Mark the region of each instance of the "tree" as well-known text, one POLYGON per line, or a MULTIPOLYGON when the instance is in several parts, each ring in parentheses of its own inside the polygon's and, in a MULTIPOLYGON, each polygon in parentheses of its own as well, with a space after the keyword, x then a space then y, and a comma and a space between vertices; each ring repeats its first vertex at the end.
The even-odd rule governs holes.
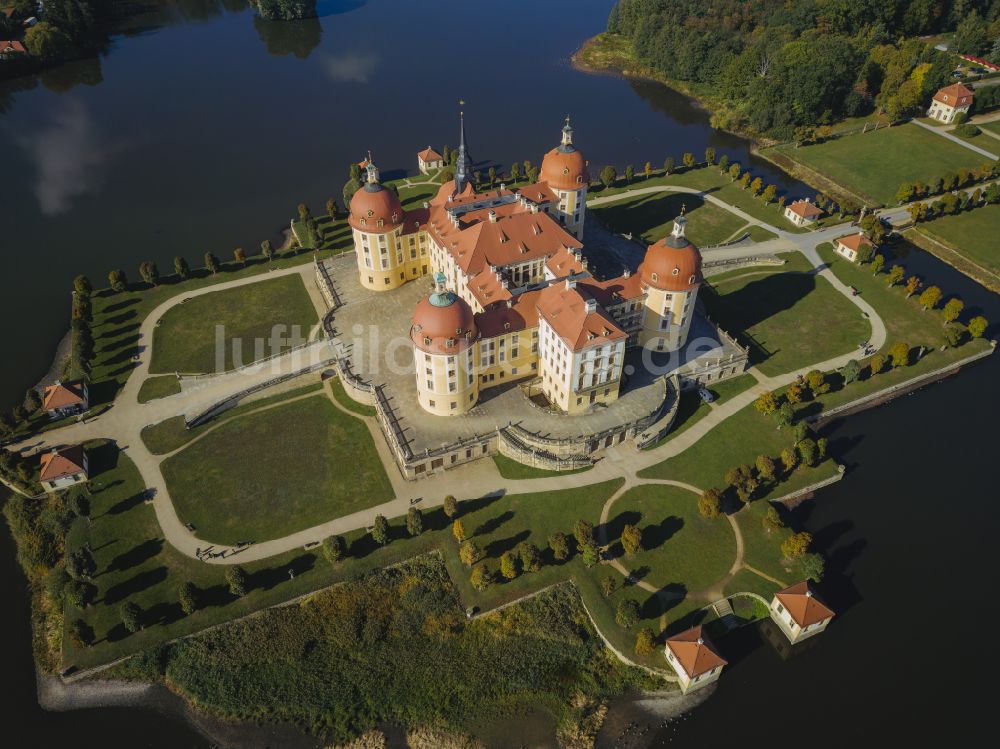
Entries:
POLYGON ((77 517, 86 518, 90 517, 91 509, 90 501, 86 494, 78 492, 72 495, 70 503, 71 510, 77 517))
POLYGON ((734 163, 730 165, 728 171, 728 175, 733 183, 739 178, 742 170, 740 165, 738 162, 734 162, 734 163))
POLYGON ((591 567, 600 561, 600 555, 596 543, 589 543, 580 547, 581 554, 581 558, 586 567, 591 567))
POLYGON ((945 303, 943 310, 943 316, 946 323, 951 323, 958 319, 965 305, 958 297, 953 297, 945 303))
POLYGON ((773 481, 776 475, 777 467, 775 461, 770 456, 761 454, 756 459, 755 464, 759 477, 766 481, 773 481))
POLYGON ((143 621, 144 611, 139 605, 131 601, 127 601, 120 606, 119 613, 121 621, 127 632, 134 633, 143 628, 143 621))
POLYGON ((875 354, 869 361, 869 366, 871 374, 873 375, 881 373, 885 368, 886 360, 885 356, 881 354, 875 354))
POLYGON ((921 287, 921 283, 920 278, 914 275, 907 278, 905 285, 906 297, 908 298, 919 291, 921 287))
POLYGON ((682 161, 685 167, 689 169, 695 164, 695 159, 694 154, 690 152, 685 152, 682 157, 682 161))
POLYGON ((531 166, 526 170, 526 176, 529 182, 534 183, 538 182, 540 171, 539 167, 531 166))
POLYGON ((77 294, 83 296, 89 296, 92 292, 93 288, 90 279, 85 275, 79 275, 74 278, 74 289, 77 294))
POLYGON ((542 560, 541 553, 537 546, 530 542, 525 541, 518 544, 516 551, 520 561, 521 567, 525 572, 531 573, 538 572, 542 565, 542 560))
POLYGON ((656 648, 653 634, 649 628, 643 628, 638 631, 636 639, 635 651, 638 655, 643 656, 651 655, 656 652, 656 648))
POLYGON ((617 588, 617 581, 614 576, 608 575, 601 579, 601 587, 602 593, 605 598, 609 597, 617 588))
POLYGON ((124 270, 117 269, 109 272, 108 277, 109 287, 115 292, 122 292, 126 290, 127 286, 127 278, 124 270))
POLYGON ((641 530, 637 526, 630 524, 626 524, 623 528, 620 541, 624 551, 627 556, 631 556, 643 549, 642 534, 641 530))
POLYGON ((473 568, 470 574, 470 583, 476 590, 481 591, 485 590, 491 586, 494 580, 493 573, 488 564, 484 563, 474 568, 473 568))
POLYGON ((740 500, 745 503, 750 501, 753 494, 759 486, 759 482, 752 468, 747 464, 742 464, 726 471, 724 475, 724 479, 728 485, 734 488, 740 500))
POLYGON ((341 536, 329 536, 324 539, 322 543, 322 550, 325 558, 332 564, 342 561, 347 556, 347 547, 346 540, 341 536))
POLYGON ((989 44, 986 22, 974 8, 961 18, 956 27, 952 41, 957 53, 978 56, 985 52, 989 44))
POLYGON ((423 518, 420 509, 416 507, 410 507, 407 514, 406 521, 406 528, 410 536, 417 536, 421 534, 423 530, 423 518))
POLYGON ((565 561, 569 556, 569 548, 567 536, 561 532, 556 532, 548 537, 548 546, 552 550, 553 558, 558 561, 565 561))
POLYGON ((575 539, 580 547, 595 544, 594 529, 593 524, 588 521, 581 519, 576 522, 574 526, 573 533, 575 539))
POLYGON ((803 531, 790 535, 781 545, 781 551, 784 557, 791 560, 803 556, 807 551, 809 546, 812 541, 812 537, 810 533, 803 531))
POLYGON ((613 166, 608 165, 602 169, 599 176, 601 181, 605 188, 610 188, 615 182, 617 178, 617 172, 613 166))
POLYGON ((742 174, 739 180, 740 187, 745 190, 749 187, 751 179, 751 175, 749 171, 742 174))
POLYGON ((674 171, 676 165, 674 157, 666 157, 663 163, 663 168, 666 176, 670 174, 674 171))
POLYGON ((472 566, 484 558, 485 554, 481 547, 475 541, 467 540, 460 546, 459 553, 460 560, 467 566, 472 566))
POLYGON ((23 41, 26 48, 31 55, 45 62, 54 62, 64 59, 72 53, 73 43, 69 35, 55 25, 46 21, 40 21, 25 32, 23 41))
POLYGON ((495 166, 490 166, 487 171, 487 176, 489 183, 490 187, 493 187, 496 181, 497 175, 497 171, 495 166))
POLYGON ((458 513, 458 502, 453 495, 448 495, 444 499, 443 508, 445 514, 450 520, 456 517, 458 513))
POLYGON ((78 646, 89 647, 93 642, 95 638, 94 630, 82 618, 76 618, 71 625, 70 636, 73 642, 78 646))
POLYGON ((82 609, 87 607, 95 598, 97 594, 97 587, 91 583, 85 581, 75 580, 70 580, 65 587, 65 596, 68 601, 78 608, 82 609))
POLYGON ((513 580, 519 575, 518 560, 512 552, 508 551, 502 554, 500 560, 500 572, 502 576, 508 580, 513 580))
POLYGON ((798 452, 791 448, 786 448, 782 450, 781 457, 781 462, 786 473, 794 470, 799 465, 799 459, 798 452))
POLYGON ((825 460, 827 456, 828 442, 828 438, 822 437, 816 440, 817 450, 818 456, 820 461, 825 460))
POLYGON ((198 608, 199 591, 193 582, 188 581, 181 585, 178 592, 178 597, 181 609, 185 615, 192 615, 198 608))
POLYGON ((899 284, 903 279, 905 275, 905 270, 902 266, 895 264, 891 266, 888 275, 888 285, 893 286, 899 284))
POLYGON ((892 367, 897 367, 909 365, 910 353, 910 347, 908 343, 904 342, 898 342, 889 349, 888 353, 891 360, 892 367))
POLYGON ((640 612, 640 608, 637 601, 631 598, 627 598, 620 601, 616 609, 615 619, 617 624, 622 627, 628 629, 634 627, 639 620, 640 612))
POLYGON ((703 491, 699 497, 698 504, 699 513, 703 518, 714 519, 720 515, 722 502, 722 492, 716 488, 710 488, 703 491))
POLYGON ((806 399, 808 394, 804 385, 797 383, 793 383, 786 388, 785 397, 788 403, 793 405, 801 403, 802 401, 806 399))
POLYGON ((722 154, 718 160, 718 167, 720 172, 724 174, 727 171, 729 163, 729 158, 726 154, 722 154))
POLYGON ((240 566, 234 566, 227 569, 225 574, 225 578, 229 591, 233 596, 242 597, 246 595, 248 591, 248 577, 246 571, 240 566))
POLYGON ((42 399, 38 391, 34 389, 30 389, 26 392, 25 399, 27 408, 32 412, 38 411, 42 404, 42 399))
POLYGON ((907 182, 903 182, 899 187, 895 196, 897 203, 902 204, 910 202, 914 197, 914 189, 913 185, 907 182))
POLYGON ((631 163, 625 166, 624 176, 626 184, 631 184, 634 178, 635 172, 634 166, 631 163))
POLYGON ((87 578, 91 578, 97 573, 97 567, 96 562, 90 550, 86 545, 77 549, 67 556, 66 561, 66 570, 69 575, 75 579, 87 578))
POLYGON ((750 184, 751 193, 755 196, 759 195, 763 189, 764 186, 763 181, 760 177, 755 177, 750 184))
POLYGON ((754 406, 757 411, 766 416, 775 412, 778 407, 778 397, 774 391, 769 391, 760 395, 754 402, 754 406))
POLYGON ((220 267, 220 263, 217 257, 212 252, 206 252, 203 259, 205 268, 213 275, 217 273, 220 267))
POLYGON ((813 466, 817 463, 818 453, 816 443, 812 438, 807 438, 800 441, 796 446, 802 463, 808 466, 813 466))
POLYGON ((383 546, 387 545, 390 540, 390 530, 388 521, 383 514, 377 514, 374 519, 373 525, 371 531, 372 538, 378 545, 383 546))
MULTIPOLYGON (((359 178, 353 178, 353 177, 347 181, 342 189, 342 195, 345 208, 349 209, 353 196, 361 189, 362 184, 359 178)), ((442 172, 442 179, 444 175, 442 172)))
POLYGON ((333 197, 329 197, 326 203, 326 208, 328 216, 332 219, 336 219, 338 212, 338 207, 336 201, 333 197))
POLYGON ((234 248, 233 254, 235 262, 239 263, 245 267, 247 260, 246 254, 242 248, 234 248))
POLYGON ((924 310, 933 309, 938 305, 942 296, 941 289, 935 285, 931 285, 924 289, 919 298, 919 302, 924 310))
POLYGON ((954 325, 948 325, 945 329, 944 334, 946 342, 949 347, 955 348, 962 344, 967 333, 967 329, 959 323, 954 325))
POLYGON ((802 556, 801 566, 805 578, 818 583, 822 581, 825 570, 825 560, 820 554, 814 553, 809 553, 802 556))
POLYGON ((762 522, 764 528, 769 533, 779 530, 784 527, 784 525, 779 512, 773 504, 769 504, 762 522))
POLYGON ((461 519, 455 519, 452 525, 452 534, 456 541, 460 544, 466 540, 466 532, 461 519))
POLYGON ((885 258, 881 253, 877 253, 872 256, 871 264, 873 271, 873 275, 877 275, 883 271, 885 264, 885 258))
POLYGON ((649 179, 652 173, 652 167, 651 162, 646 161, 643 168, 644 178, 649 179))
POLYGON ((518 181, 520 178, 520 165, 516 162, 512 164, 510 171, 512 181, 518 181))
POLYGON ((984 334, 988 326, 988 322, 984 316, 977 316, 968 321, 968 331, 970 336, 975 339, 981 338, 984 334))
POLYGON ((829 392, 831 386, 827 380, 825 374, 818 370, 811 370, 806 374, 805 379, 806 383, 814 395, 820 395, 829 392))
POLYGON ((762 194, 762 199, 765 204, 769 204, 774 201, 777 194, 777 188, 774 184, 769 184, 764 190, 762 194))
POLYGON ((266 239, 261 242, 261 251, 264 256, 268 261, 272 261, 275 255, 275 251, 270 240, 266 239))
POLYGON ((305 221, 312 216, 309 207, 304 203, 298 203, 297 210, 298 214, 301 221, 305 221))
POLYGON ((706 165, 710 166, 714 164, 716 157, 716 149, 710 146, 706 148, 704 153, 706 165))
POLYGON ((790 402, 786 401, 774 412, 773 416, 779 429, 790 425, 793 421, 795 416, 795 412, 794 408, 790 402))

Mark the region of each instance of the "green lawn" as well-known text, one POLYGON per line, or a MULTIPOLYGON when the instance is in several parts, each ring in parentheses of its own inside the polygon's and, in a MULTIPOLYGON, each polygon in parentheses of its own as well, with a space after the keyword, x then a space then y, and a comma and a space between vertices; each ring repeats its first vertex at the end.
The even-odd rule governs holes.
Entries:
MULTIPOLYGON (((941 217, 918 225, 918 230, 957 250, 979 265, 995 273, 1000 272, 1000 205, 992 204, 954 215, 941 217)), ((995 142, 1000 146, 1000 141, 995 142)))
POLYGON ((656 193, 626 199, 593 208, 590 212, 597 217, 612 231, 619 233, 631 233, 648 245, 671 233, 674 218, 680 213, 682 205, 686 207, 688 220, 687 234, 695 244, 702 246, 718 244, 728 239, 745 224, 743 220, 722 208, 705 202, 698 196, 680 193, 656 193))
POLYGON ((367 428, 361 421, 338 410, 327 398, 316 396, 231 420, 163 463, 162 470, 179 516, 183 521, 193 523, 200 537, 215 543, 232 544, 245 540, 260 541, 280 537, 391 499, 394 495, 367 428))
MULTIPOLYGON (((771 531, 766 530, 763 522, 769 506, 766 500, 757 500, 742 508, 735 516, 740 527, 744 542, 745 563, 789 585, 804 578, 800 561, 786 561, 780 551, 780 544, 793 532, 787 528, 771 531)), ((757 576, 758 584, 762 587, 771 585, 765 580, 757 576)), ((744 588, 762 594, 760 589, 744 588)), ((773 591, 777 588, 765 588, 773 591)))
POLYGON ((748 267, 744 274, 714 281, 704 289, 701 296, 712 318, 724 329, 735 332, 751 348, 751 363, 758 366, 765 375, 775 376, 855 350, 859 342, 869 337, 871 328, 859 311, 824 279, 811 273, 789 272, 783 268, 757 270, 748 267))
POLYGON ((891 205, 896 204, 895 195, 901 183, 919 179, 927 181, 964 167, 976 167, 987 161, 984 157, 912 123, 878 130, 863 134, 852 135, 809 146, 782 145, 775 148, 775 152, 802 164, 856 194, 882 204, 891 205))
POLYGON ((726 576, 736 557, 736 542, 731 528, 725 518, 705 519, 698 514, 697 495, 677 487, 658 485, 644 485, 630 489, 614 502, 608 522, 608 538, 613 542, 612 551, 622 563, 644 581, 662 589, 682 595, 707 588, 726 576), (615 542, 625 524, 637 525, 642 532, 644 549, 629 557, 624 556, 620 543, 615 542))
POLYGON ((146 403, 152 400, 165 397, 179 393, 181 390, 179 381, 175 375, 163 375, 150 377, 143 381, 138 394, 138 401, 141 403, 146 403))
POLYGON ((740 569, 725 586, 724 593, 728 595, 745 592, 757 593, 769 601, 775 592, 780 589, 779 586, 746 569, 740 569))
POLYGON ((537 468, 525 465, 517 461, 502 455, 498 454, 492 457, 497 468, 503 478, 514 480, 542 478, 560 475, 568 475, 583 472, 589 470, 591 466, 565 471, 556 471, 537 468))
POLYGON ((155 330, 150 373, 199 373, 232 369, 280 352, 297 343, 304 343, 319 317, 299 275, 290 275, 245 286, 196 297, 169 310, 161 319, 155 330), (222 325, 226 350, 217 352, 217 328, 222 325))
MULTIPOLYGON (((989 131, 998 135, 1000 135, 1000 120, 994 120, 994 121, 978 124, 981 129, 989 131)), ((994 142, 1000 145, 1000 141, 991 138, 989 141, 984 140, 984 142, 994 142)))
POLYGON ((335 400, 346 409, 354 413, 364 416, 370 416, 374 417, 376 413, 375 407, 366 405, 358 402, 349 397, 345 391, 342 382, 338 379, 330 379, 330 390, 335 400))
MULTIPOLYGON (((696 390, 681 391, 677 415, 670 431, 661 439, 644 449, 653 449, 682 433, 699 421, 711 411, 712 406, 703 401, 696 390)), ((737 377, 712 384, 707 389, 714 394, 716 399, 712 402, 717 405, 754 386, 756 380, 751 374, 745 374, 737 377)))

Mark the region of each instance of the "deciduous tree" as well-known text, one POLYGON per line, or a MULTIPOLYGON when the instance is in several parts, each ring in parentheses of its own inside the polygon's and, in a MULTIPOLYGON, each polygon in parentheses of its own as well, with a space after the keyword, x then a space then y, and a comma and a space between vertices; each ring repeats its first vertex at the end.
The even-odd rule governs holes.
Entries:
POLYGON ((642 536, 641 530, 636 526, 632 524, 626 524, 623 528, 620 540, 623 550, 628 557, 643 549, 642 536))
POLYGON ((538 572, 542 565, 542 560, 541 553, 537 546, 530 542, 525 541, 518 544, 516 551, 520 561, 521 567, 525 572, 530 573, 538 572))
POLYGON ((242 597, 248 593, 248 577, 246 572, 241 566, 234 566, 227 569, 225 575, 225 579, 230 593, 237 597, 242 597))
POLYGON ((968 332, 971 337, 977 339, 983 336, 988 326, 988 322, 984 316, 975 316, 968 322, 968 332))
POLYGON ((807 553, 802 558, 801 565, 804 576, 808 579, 818 583, 822 581, 825 570, 825 560, 819 553, 807 553))
POLYGON ((639 620, 640 612, 640 608, 637 601, 631 598, 627 598, 620 601, 616 608, 615 620, 618 625, 626 629, 634 627, 639 620))
POLYGON ((624 176, 626 184, 631 184, 634 179, 635 171, 634 167, 631 163, 625 166, 624 176))
POLYGON ((670 174, 674 171, 676 165, 674 157, 666 157, 663 163, 663 168, 666 176, 670 174))
POLYGON ((699 497, 698 504, 699 513, 703 518, 713 519, 719 516, 721 511, 722 497, 721 491, 716 488, 710 488, 703 491, 699 497))
POLYGON ((78 295, 89 296, 92 292, 93 288, 90 279, 85 275, 79 275, 74 278, 74 290, 78 295))
POLYGON ((774 532, 784 527, 784 525, 779 512, 773 504, 769 504, 768 508, 762 521, 763 526, 768 533, 774 532))
POLYGON ((460 559, 465 565, 470 567, 484 558, 485 554, 481 547, 474 541, 468 540, 461 544, 459 552, 460 559))
POLYGON ((575 524, 573 530, 573 534, 579 546, 592 545, 595 543, 594 530, 593 524, 586 520, 580 519, 575 524))
POLYGON ((695 163, 695 158, 693 153, 689 152, 685 152, 682 157, 682 161, 685 167, 690 169, 695 163))
POLYGON ((410 507, 407 514, 406 521, 407 532, 408 532, 410 536, 417 536, 421 534, 423 530, 423 518, 420 509, 416 507, 410 507))
POLYGON ((906 342, 898 342, 891 347, 888 353, 893 367, 908 366, 910 358, 910 345, 906 342))
POLYGON ((705 157, 706 165, 710 166, 714 164, 716 157, 716 149, 710 146, 705 148, 705 157))
POLYGON ((816 464, 818 457, 818 452, 816 442, 810 438, 806 438, 796 445, 802 463, 808 466, 812 466, 816 464))
POLYGON ((341 536, 329 536, 324 539, 322 543, 322 548, 325 559, 332 564, 342 561, 347 556, 347 547, 346 540, 341 536))
POLYGON ((794 470, 798 465, 799 461, 798 452, 791 448, 786 448, 782 450, 781 459, 782 464, 786 473, 794 470))
POLYGON ((600 179, 605 188, 610 188, 615 182, 617 178, 617 173, 614 167, 610 165, 606 165, 600 172, 600 179))
POLYGON ((888 274, 888 285, 893 286, 902 282, 905 275, 905 270, 902 266, 895 264, 890 267, 888 274))
POLYGON ((553 555, 553 558, 558 561, 565 561, 569 556, 569 546, 567 536, 561 532, 556 532, 548 537, 548 543, 553 555))
POLYGON ((246 254, 242 248, 235 248, 233 252, 234 260, 239 263, 245 267, 247 260, 246 254))
POLYGON ((491 568, 485 562, 472 569, 470 576, 470 583, 476 590, 481 591, 485 590, 491 586, 494 581, 494 576, 491 568))
POLYGON ((776 473, 776 465, 774 459, 767 455, 762 454, 756 457, 755 464, 759 477, 764 480, 769 482, 774 480, 776 473))
POLYGON ((609 597, 617 588, 617 581, 615 577, 610 575, 604 576, 601 581, 601 587, 602 593, 605 598, 609 597))
POLYGON ((264 256, 268 261, 272 261, 275 255, 275 252, 271 242, 267 238, 260 243, 261 251, 264 256))
POLYGON ((635 648, 636 655, 645 656, 649 656, 656 652, 656 648, 653 633, 647 628, 641 628, 637 634, 635 648))
POLYGON ((941 290, 937 285, 932 285, 925 288, 919 297, 919 302, 924 310, 933 309, 938 305, 942 296, 941 290))
POLYGON ((778 407, 779 401, 777 394, 771 390, 760 395, 754 402, 754 406, 758 412, 765 415, 769 415, 775 412, 778 407))
POLYGON ((963 301, 957 297, 953 297, 945 303, 943 310, 943 316, 946 323, 951 323, 958 319, 965 306, 963 301))
POLYGON ((443 508, 445 515, 450 519, 454 519, 458 514, 459 509, 457 499, 452 495, 448 495, 444 499, 443 508))
POLYGON ((134 633, 143 628, 144 611, 139 605, 131 601, 127 601, 120 606, 119 613, 121 621, 127 632, 134 633))
POLYGON ((108 277, 109 287, 115 292, 122 292, 126 290, 127 286, 127 278, 124 270, 117 269, 109 272, 108 277))
POLYGON ((454 519, 452 526, 452 532, 453 536, 458 543, 463 543, 467 537, 464 525, 461 519, 454 519))
POLYGON ((373 525, 371 531, 372 538, 378 545, 383 546, 387 545, 390 540, 390 529, 388 521, 384 515, 377 514, 374 519, 373 525))
POLYGON ((180 586, 178 593, 178 597, 181 609, 185 615, 190 615, 197 611, 199 602, 199 591, 193 582, 187 581, 180 586))
POLYGON ((812 541, 812 537, 810 533, 803 531, 790 535, 781 545, 781 553, 788 559, 795 559, 804 555, 812 541))
POLYGON ((217 273, 220 267, 220 263, 217 257, 212 252, 206 252, 204 256, 204 267, 213 275, 217 273))
POLYGON ((519 575, 519 568, 518 560, 512 552, 508 551, 502 554, 500 560, 500 571, 502 576, 508 580, 513 580, 519 575))

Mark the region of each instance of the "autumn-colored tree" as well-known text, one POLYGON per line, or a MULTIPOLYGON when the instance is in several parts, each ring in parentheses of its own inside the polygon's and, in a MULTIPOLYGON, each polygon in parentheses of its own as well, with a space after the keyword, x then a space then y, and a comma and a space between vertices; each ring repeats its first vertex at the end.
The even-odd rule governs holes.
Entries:
POLYGON ((666 175, 670 174, 674 171, 675 167, 675 159, 672 157, 666 157, 663 163, 663 168, 666 175))
POLYGON ((695 163, 695 159, 694 154, 690 152, 683 153, 682 161, 686 168, 691 168, 695 163))
POLYGON ((652 166, 650 161, 645 162, 643 170, 645 178, 647 179, 651 176, 652 170, 652 166))
POLYGON ((796 383, 794 383, 788 387, 785 394, 787 401, 793 405, 801 403, 805 398, 806 393, 803 385, 796 383))
POLYGON ((270 240, 265 239, 260 243, 261 251, 264 256, 268 261, 272 261, 275 255, 275 251, 270 240))
POLYGON ((617 588, 617 581, 614 576, 608 575, 601 579, 601 588, 603 596, 606 597, 610 596, 617 588))
POLYGON ((808 550, 809 545, 812 541, 812 537, 810 533, 804 531, 790 535, 781 545, 781 551, 785 558, 790 559, 794 559, 803 556, 808 550))
POLYGON ((781 461, 785 471, 790 472, 794 470, 798 465, 799 459, 797 451, 791 448, 786 448, 782 450, 781 457, 781 461))
POLYGON ((450 520, 456 517, 458 513, 458 502, 453 495, 447 495, 444 499, 443 508, 445 514, 450 520))
POLYGON ((766 481, 772 481, 775 477, 777 468, 774 459, 767 455, 761 455, 757 456, 755 463, 758 474, 760 478, 766 481))
POLYGON ((728 485, 734 488, 740 500, 747 503, 759 486, 759 481, 750 465, 746 464, 742 464, 726 471, 724 475, 724 479, 728 485))
POLYGON ((461 544, 459 552, 459 557, 463 564, 470 567, 482 559, 485 555, 483 549, 474 541, 468 540, 461 544))
POLYGON ((969 335, 973 338, 977 339, 983 336, 988 326, 988 322, 984 316, 977 316, 969 320, 968 327, 969 335))
POLYGON ((880 374, 885 369, 886 359, 882 354, 876 354, 869 360, 869 368, 872 375, 880 374))
POLYGON ((456 541, 461 544, 466 540, 466 531, 461 519, 455 519, 452 525, 452 534, 456 541))
POLYGON ((247 260, 246 254, 242 248, 235 248, 233 253, 235 262, 242 264, 245 268, 247 260))
POLYGON ((819 370, 812 370, 806 374, 805 379, 806 383, 814 395, 820 395, 829 392, 831 386, 826 377, 825 373, 819 370))
POLYGON ((301 221, 305 221, 310 218, 311 214, 310 210, 305 203, 300 203, 297 207, 298 214, 301 221))
POLYGON ((626 524, 623 528, 620 540, 623 549, 628 557, 643 549, 642 538, 642 532, 637 526, 630 524, 626 524))
POLYGON ((942 296, 942 292, 940 288, 934 284, 924 289, 919 298, 919 302, 922 306, 924 310, 933 309, 938 305, 942 296))
POLYGON ((888 285, 893 286, 902 282, 905 275, 905 270, 902 266, 895 264, 890 267, 888 274, 888 285))
POLYGON ((751 180, 751 175, 749 171, 742 174, 739 180, 740 187, 745 190, 748 188, 751 180))
POLYGON ((716 149, 710 146, 705 148, 705 158, 706 164, 710 166, 714 164, 716 156, 716 149))
POLYGON ((771 415, 778 407, 778 397, 773 391, 769 391, 760 395, 754 402, 754 406, 757 411, 765 415, 771 415))
POLYGON ((777 194, 777 187, 772 184, 768 184, 764 189, 761 195, 762 199, 765 204, 769 204, 774 201, 777 194))
POLYGON ((958 318, 965 306, 961 299, 953 297, 945 303, 943 310, 943 316, 946 323, 951 323, 958 319, 958 318))
POLYGON ((627 629, 633 627, 638 622, 640 614, 640 608, 637 601, 631 598, 627 598, 620 601, 616 608, 615 620, 618 625, 627 629))
POLYGON ((473 568, 470 574, 470 583, 476 590, 481 591, 485 590, 491 586, 494 580, 493 572, 487 564, 484 563, 474 568, 473 568))
POLYGON ((728 169, 728 175, 733 182, 739 178, 741 173, 741 167, 738 162, 734 162, 728 169))
POLYGON ((567 536, 561 532, 556 532, 548 537, 548 544, 552 552, 554 560, 563 561, 569 557, 569 546, 567 536))
POLYGON ((220 263, 217 257, 212 252, 206 252, 203 258, 204 266, 212 275, 216 274, 220 268, 220 263))
POLYGON ((508 580, 512 580, 517 577, 519 573, 517 557, 511 552, 507 551, 502 554, 500 560, 500 571, 502 576, 508 580))
POLYGON ((898 342, 891 347, 888 353, 891 359, 892 366, 895 367, 905 366, 909 364, 910 356, 910 347, 908 343, 904 342, 898 342))
POLYGON ((582 547, 588 545, 594 544, 594 531, 593 524, 588 521, 581 519, 576 522, 574 526, 573 533, 578 545, 582 547))
POLYGON ((127 279, 125 271, 119 269, 110 271, 108 275, 108 283, 113 292, 123 292, 127 287, 127 279))
POLYGON ((538 547, 533 543, 525 541, 518 544, 515 551, 520 561, 521 567, 525 572, 532 573, 537 572, 541 569, 542 563, 542 556, 538 547))
POLYGON ((716 488, 710 488, 703 491, 699 497, 698 504, 699 513, 702 517, 710 519, 718 517, 721 511, 722 498, 722 494, 720 490, 716 488))
POLYGON ((763 526, 768 533, 774 532, 784 527, 784 525, 779 512, 773 504, 769 504, 768 508, 762 521, 763 526))
POLYGON ((755 196, 759 195, 763 189, 763 180, 759 177, 755 177, 752 181, 749 186, 752 194, 755 196))
POLYGON ((635 648, 636 655, 645 656, 651 655, 656 652, 656 648, 653 633, 647 628, 641 628, 637 634, 635 648))
POLYGON ((921 283, 920 278, 914 275, 907 278, 905 285, 906 297, 908 298, 919 291, 921 287, 921 283))
POLYGON ((815 440, 807 438, 802 440, 796 445, 802 464, 809 466, 813 466, 817 463, 818 455, 818 451, 815 440))

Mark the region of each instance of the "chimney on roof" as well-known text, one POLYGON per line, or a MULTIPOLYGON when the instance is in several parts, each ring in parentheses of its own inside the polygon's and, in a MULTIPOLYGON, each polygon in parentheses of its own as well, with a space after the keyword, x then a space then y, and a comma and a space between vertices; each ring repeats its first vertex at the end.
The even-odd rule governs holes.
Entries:
POLYGON ((422 205, 424 209, 428 209, 429 207, 429 203, 426 201, 424 201, 422 205))
POLYGON ((807 589, 805 593, 806 597, 812 597, 812 595, 813 595, 811 590, 807 589))
POLYGON ((495 210, 491 209, 488 214, 489 219, 490 223, 496 223, 497 221, 497 214, 495 210))
POLYGON ((506 305, 508 309, 512 308, 513 306, 513 299, 509 299, 507 300, 506 301, 506 305))
POLYGON ((587 314, 591 314, 596 312, 597 306, 596 300, 592 298, 588 298, 585 303, 585 309, 587 314))
POLYGON ((575 279, 567 277, 565 283, 565 287, 568 291, 576 288, 576 283, 575 279))
POLYGON ((625 268, 623 273, 623 277, 627 279, 631 276, 631 271, 629 268, 625 268))
POLYGON ((509 280, 505 278, 500 281, 502 289, 508 289, 509 287, 509 280))
POLYGON ((503 182, 501 182, 499 188, 500 193, 506 189, 505 183, 503 182))

